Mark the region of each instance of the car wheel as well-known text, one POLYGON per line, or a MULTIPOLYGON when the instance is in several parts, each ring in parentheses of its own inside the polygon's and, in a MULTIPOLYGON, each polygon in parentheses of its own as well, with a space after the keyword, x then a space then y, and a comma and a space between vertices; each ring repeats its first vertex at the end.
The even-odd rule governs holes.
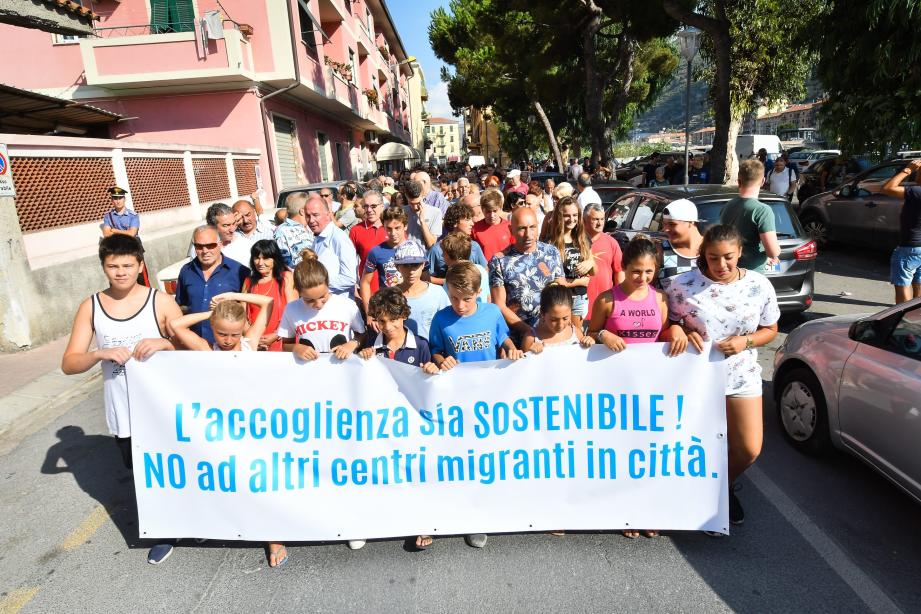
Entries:
POLYGON ((776 399, 776 406, 785 437, 799 451, 813 455, 828 453, 832 448, 829 433, 827 407, 823 391, 819 382, 813 373, 808 368, 795 368, 783 374, 778 384, 779 393, 776 399))
POLYGON ((830 242, 830 233, 828 225, 819 217, 814 214, 808 214, 801 219, 803 226, 809 236, 816 244, 818 248, 826 248, 830 242))

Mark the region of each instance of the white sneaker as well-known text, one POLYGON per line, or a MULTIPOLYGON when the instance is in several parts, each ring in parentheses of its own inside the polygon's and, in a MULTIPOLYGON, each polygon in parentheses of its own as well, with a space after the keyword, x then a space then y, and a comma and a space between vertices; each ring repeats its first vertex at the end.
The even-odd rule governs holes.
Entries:
POLYGON ((365 546, 367 540, 348 540, 348 547, 352 550, 356 550, 360 549, 365 546))

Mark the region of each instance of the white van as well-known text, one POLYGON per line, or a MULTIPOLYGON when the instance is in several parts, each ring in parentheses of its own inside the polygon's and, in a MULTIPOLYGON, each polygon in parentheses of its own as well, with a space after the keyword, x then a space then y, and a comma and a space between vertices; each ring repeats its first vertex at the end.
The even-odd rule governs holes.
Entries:
POLYGON ((751 158, 763 147, 767 152, 768 158, 772 160, 777 158, 781 152, 781 142, 778 136, 774 135, 738 135, 736 142, 736 153, 740 161, 751 158))

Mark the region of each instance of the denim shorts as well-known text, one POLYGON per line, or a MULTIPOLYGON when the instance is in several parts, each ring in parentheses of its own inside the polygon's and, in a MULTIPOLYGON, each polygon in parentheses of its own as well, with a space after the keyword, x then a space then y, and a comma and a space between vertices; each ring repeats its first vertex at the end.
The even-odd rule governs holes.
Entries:
POLYGON ((906 287, 915 284, 921 284, 921 247, 899 246, 894 249, 891 256, 890 265, 890 282, 895 286, 906 287))
POLYGON ((573 295, 573 302, 572 315, 584 318, 588 314, 588 300, 587 295, 573 295))

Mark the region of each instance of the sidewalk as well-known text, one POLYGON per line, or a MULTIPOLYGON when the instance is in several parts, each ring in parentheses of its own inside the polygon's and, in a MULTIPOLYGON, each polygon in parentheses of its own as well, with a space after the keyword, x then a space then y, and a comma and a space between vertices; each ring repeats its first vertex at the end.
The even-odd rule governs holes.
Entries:
POLYGON ((68 401, 93 389, 101 378, 101 371, 97 366, 83 374, 69 376, 62 373, 59 365, 69 337, 65 336, 40 347, 27 351, 0 355, 0 446, 0 454, 5 454, 15 447, 21 439, 39 428, 44 424, 65 412, 69 406, 68 401))

